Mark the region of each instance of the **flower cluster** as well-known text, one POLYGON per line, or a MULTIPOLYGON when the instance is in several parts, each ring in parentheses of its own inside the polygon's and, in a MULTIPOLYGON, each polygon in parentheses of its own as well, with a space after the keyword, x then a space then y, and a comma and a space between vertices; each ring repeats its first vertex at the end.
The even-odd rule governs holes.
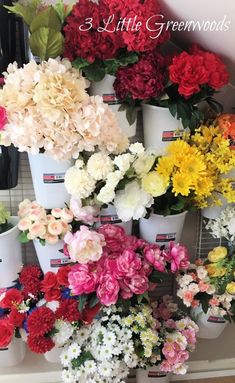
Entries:
POLYGON ((231 140, 230 141, 231 147, 234 147, 235 135, 235 115, 233 114, 222 114, 217 117, 217 121, 219 126, 222 131, 224 137, 231 140))
POLYGON ((233 245, 235 241, 235 207, 233 206, 228 206, 227 208, 223 210, 218 218, 214 219, 212 219, 207 222, 206 229, 209 230, 212 236, 219 239, 223 237, 229 241, 229 244, 233 246, 233 245))
POLYGON ((79 152, 86 150, 93 151, 97 148, 111 152, 118 152, 124 150, 127 144, 127 140, 121 132, 114 114, 102 100, 101 96, 89 97, 86 91, 87 83, 78 70, 72 68, 71 63, 66 59, 50 59, 39 64, 33 61, 18 69, 17 64, 10 64, 5 75, 5 83, 0 92, 0 105, 6 109, 8 120, 1 135, 1 142, 5 145, 13 144, 21 151, 36 153, 43 151, 48 155, 59 160, 64 160, 77 157, 79 152))
POLYGON ((5 207, 1 202, 0 205, 0 234, 6 231, 9 227, 8 221, 10 217, 10 215, 9 211, 7 211, 5 207))
POLYGON ((159 272, 164 276, 164 273, 174 273, 181 269, 186 269, 189 265, 189 258, 187 250, 184 246, 171 242, 168 248, 161 250, 158 245, 150 244, 133 236, 127 236, 123 228, 118 226, 108 224, 100 227, 97 231, 92 233, 87 227, 81 226, 80 230, 73 235, 70 233, 65 236, 65 242, 67 243, 66 254, 70 257, 72 262, 78 262, 72 266, 68 274, 68 286, 72 294, 80 296, 95 293, 100 304, 108 306, 112 304, 116 304, 119 298, 125 299, 129 299, 134 295, 139 295, 143 294, 152 288, 152 281, 155 281, 155 274, 159 272))
POLYGON ((211 52, 202 50, 199 46, 193 45, 191 48, 190 53, 185 52, 185 51, 174 57, 172 63, 169 68, 169 77, 172 83, 177 85, 179 94, 186 98, 190 97, 195 94, 201 91, 203 87, 207 86, 215 90, 219 89, 228 83, 229 77, 228 72, 225 65, 217 55, 211 52))
POLYGON ((223 315, 233 316, 231 309, 232 301, 234 300, 235 290, 234 272, 235 272, 235 258, 228 256, 226 247, 217 247, 208 253, 207 259, 199 260, 188 269, 186 273, 182 273, 177 279, 179 286, 177 294, 183 301, 186 306, 191 307, 197 307, 201 304, 203 309, 206 313, 208 311, 213 315, 223 315))
POLYGON ((48 243, 49 244, 54 244, 64 237, 64 236, 71 228, 70 224, 74 218, 73 214, 70 209, 66 208, 55 208, 50 211, 46 210, 35 201, 33 202, 27 199, 19 204, 19 208, 18 215, 20 219, 18 225, 19 229, 22 231, 20 237, 21 242, 25 243, 35 239, 39 239, 42 244, 48 243))

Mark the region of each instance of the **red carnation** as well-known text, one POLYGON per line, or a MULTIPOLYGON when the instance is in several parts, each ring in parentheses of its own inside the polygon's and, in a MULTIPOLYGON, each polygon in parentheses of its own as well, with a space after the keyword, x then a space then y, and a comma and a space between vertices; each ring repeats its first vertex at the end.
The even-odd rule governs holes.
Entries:
POLYGON ((31 350, 32 351, 36 353, 42 354, 51 350, 55 347, 55 345, 53 341, 50 337, 38 336, 33 336, 30 334, 27 339, 27 343, 29 347, 31 350))
POLYGON ((7 347, 10 343, 14 335, 14 326, 6 319, 1 319, 0 322, 0 348, 7 347))
POLYGON ((78 301, 74 299, 65 299, 61 301, 58 309, 56 310, 55 315, 57 319, 61 319, 70 322, 77 321, 82 318, 78 309, 78 301))
POLYGON ((26 297, 30 294, 31 294, 35 296, 40 292, 40 281, 42 276, 42 272, 39 266, 35 265, 28 265, 30 266, 25 266, 22 270, 19 276, 19 281, 23 288, 23 293, 26 297))
POLYGON ((12 309, 8 317, 9 318, 9 322, 15 327, 19 327, 18 328, 22 327, 23 322, 25 319, 26 315, 24 313, 20 313, 17 309, 12 309))
POLYGON ((57 277, 53 272, 47 272, 44 277, 43 281, 41 283, 41 292, 42 290, 45 294, 44 298, 48 301, 59 300, 61 296, 60 286, 58 282, 57 277))
POLYGON ((68 279, 68 275, 71 270, 71 267, 69 266, 64 266, 59 269, 57 273, 57 277, 58 283, 62 286, 68 287, 69 285, 68 279))
POLYGON ((3 308, 8 309, 13 308, 20 304, 23 300, 23 296, 21 292, 18 290, 14 288, 12 288, 7 291, 4 297, 0 302, 0 307, 3 308))
POLYGON ((90 308, 86 306, 82 313, 82 319, 85 324, 91 324, 93 320, 99 312, 101 308, 101 306, 98 302, 98 304, 91 308, 90 308))
POLYGON ((30 335, 34 336, 32 337, 42 336, 46 334, 50 331, 52 330, 55 320, 55 316, 53 312, 53 311, 46 307, 39 307, 39 308, 32 312, 29 316, 27 323, 28 330, 30 335))

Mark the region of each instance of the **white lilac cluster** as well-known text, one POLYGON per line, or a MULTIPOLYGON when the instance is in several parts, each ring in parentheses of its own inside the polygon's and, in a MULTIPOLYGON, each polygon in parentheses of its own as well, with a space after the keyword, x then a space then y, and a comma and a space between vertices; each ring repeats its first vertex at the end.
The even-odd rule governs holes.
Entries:
POLYGON ((134 219, 138 220, 146 215, 146 209, 150 207, 154 201, 154 197, 158 197, 166 192, 166 187, 165 180, 158 178, 160 177, 156 172, 152 170, 157 154, 144 149, 143 145, 139 143, 130 145, 128 152, 114 157, 106 153, 95 153, 86 161, 79 159, 74 166, 67 170, 65 177, 65 185, 69 193, 80 201, 82 200, 87 205, 86 199, 98 203, 100 206, 112 203, 116 209, 118 217, 124 222, 134 219))
POLYGON ((206 226, 206 229, 210 231, 212 236, 215 238, 219 238, 223 237, 232 243, 235 241, 235 207, 228 206, 225 210, 223 210, 218 218, 209 220, 206 226))
MULTIPOLYGON (((129 369, 137 366, 138 358, 134 351, 134 344, 132 338, 132 331, 122 324, 120 315, 112 308, 112 313, 111 315, 104 316, 98 320, 96 320, 90 325, 77 331, 68 345, 63 350, 60 358, 64 369, 62 375, 62 379, 64 383, 75 383, 79 380, 79 383, 123 383, 129 372, 129 369)), ((111 312, 111 308, 106 311, 111 312)))
POLYGON ((19 69, 16 63, 9 65, 4 75, 5 83, 0 92, 0 105, 5 108, 7 116, 7 122, 1 135, 1 143, 7 146, 11 144, 18 148, 20 152, 24 151, 36 154, 43 150, 45 154, 57 160, 64 160, 78 157, 79 153, 83 151, 105 150, 112 153, 121 153, 128 145, 128 140, 123 134, 111 109, 105 104, 100 96, 90 97, 85 89, 90 85, 78 70, 73 68, 69 60, 56 58, 38 64, 33 60, 19 69))

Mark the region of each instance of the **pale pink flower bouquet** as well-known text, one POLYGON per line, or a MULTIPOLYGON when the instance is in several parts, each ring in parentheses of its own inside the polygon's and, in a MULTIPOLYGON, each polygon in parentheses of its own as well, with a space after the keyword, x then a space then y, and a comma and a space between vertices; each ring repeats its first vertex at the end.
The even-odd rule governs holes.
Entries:
POLYGON ((80 71, 73 68, 69 60, 57 58, 44 61, 39 65, 33 60, 19 69, 16 63, 9 65, 7 70, 4 74, 5 83, 0 91, 0 106, 6 110, 6 123, 1 134, 1 144, 8 146, 12 143, 21 152, 25 151, 32 154, 43 153, 57 160, 65 160, 78 157, 79 153, 85 151, 104 150, 111 152, 118 153, 126 149, 128 141, 119 128, 115 115, 100 96, 90 97, 85 89, 90 85, 82 75, 80 71))

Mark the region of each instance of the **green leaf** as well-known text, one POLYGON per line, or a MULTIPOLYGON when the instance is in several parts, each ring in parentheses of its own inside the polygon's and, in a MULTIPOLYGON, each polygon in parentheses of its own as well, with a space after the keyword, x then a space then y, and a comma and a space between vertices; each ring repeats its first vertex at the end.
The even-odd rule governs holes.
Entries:
POLYGON ((130 107, 126 109, 126 117, 128 121, 129 125, 131 125, 136 121, 137 117, 137 109, 134 107, 130 107))
POLYGON ((30 37, 29 42, 31 50, 34 56, 38 56, 43 60, 47 60, 50 58, 55 58, 63 53, 64 36, 60 32, 46 27, 42 27, 35 31, 30 37))
POLYGON ((76 58, 72 63, 72 66, 75 68, 80 70, 90 65, 90 63, 86 60, 82 58, 78 58, 80 57, 76 58))
POLYGON ((53 30, 57 31, 61 31, 62 27, 62 25, 57 12, 56 12, 52 6, 51 6, 46 9, 38 13, 34 18, 31 24, 30 25, 30 32, 32 33, 43 27, 46 27, 53 30))
POLYGON ((168 106, 169 108, 169 110, 173 117, 175 117, 177 113, 177 104, 172 102, 169 102, 168 106))
POLYGON ((81 295, 79 296, 79 300, 78 309, 80 313, 82 312, 85 306, 87 299, 87 295, 83 294, 85 295, 81 295))
POLYGON ((118 109, 118 111, 126 111, 129 107, 129 105, 125 103, 124 103, 120 104, 120 105, 118 109))
POLYGON ((134 52, 126 52, 123 54, 118 56, 117 58, 113 59, 109 59, 104 61, 104 63, 106 74, 115 75, 118 68, 122 66, 126 66, 130 64, 132 64, 138 61, 138 55, 134 52))
POLYGON ((185 205, 185 201, 183 199, 179 199, 176 204, 173 205, 172 204, 171 209, 175 211, 179 211, 183 210, 185 205))
POLYGON ((150 300, 148 292, 146 292, 143 294, 137 295, 137 300, 138 304, 142 303, 145 299, 146 301, 149 302, 150 302, 150 300))
POLYGON ((88 66, 83 68, 84 73, 88 80, 97 82, 102 80, 104 77, 106 73, 105 72, 105 67, 103 62, 99 60, 96 60, 96 61, 88 66))
POLYGON ((95 295, 91 297, 89 301, 89 308, 92 308, 96 306, 99 302, 99 300, 96 295, 95 295))
POLYGON ((37 10, 37 6, 40 2, 40 0, 33 0, 35 1, 31 1, 29 5, 25 6, 22 5, 18 3, 13 3, 13 6, 5 6, 3 7, 9 10, 9 11, 18 15, 21 16, 27 25, 30 26, 31 23, 36 14, 37 10))
POLYGON ((72 10, 74 4, 69 4, 65 5, 62 0, 59 0, 53 7, 57 13, 59 17, 62 24, 64 23, 65 18, 69 15, 72 10))
POLYGON ((30 241, 27 236, 28 232, 29 231, 24 231, 20 233, 18 237, 19 241, 24 244, 24 243, 28 243, 30 241))
POLYGON ((46 240, 44 239, 39 238, 39 243, 43 246, 47 245, 46 244, 46 240))

